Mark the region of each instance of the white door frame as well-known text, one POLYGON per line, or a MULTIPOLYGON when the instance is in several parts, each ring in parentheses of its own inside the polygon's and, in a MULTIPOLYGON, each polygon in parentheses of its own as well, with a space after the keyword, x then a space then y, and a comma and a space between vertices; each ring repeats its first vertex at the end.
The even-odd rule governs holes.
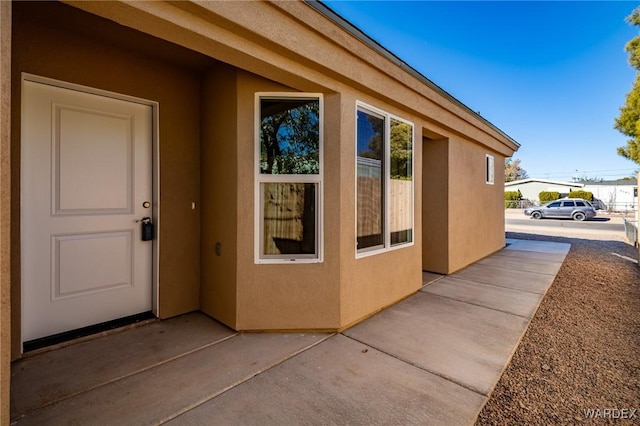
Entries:
MULTIPOLYGON (((62 81, 23 72, 21 77, 22 85, 25 81, 29 81, 110 98, 141 104, 151 107, 152 112, 152 220, 154 224, 155 232, 154 239, 152 243, 152 311, 155 316, 159 317, 159 269, 160 225, 160 188, 159 184, 160 180, 159 145, 159 104, 158 102, 76 84, 62 81)), ((24 222, 21 212, 21 231, 20 236, 22 242, 24 222)), ((24 118, 24 102, 21 106, 22 115, 24 118)), ((24 171, 21 165, 21 182, 23 179, 23 175, 24 171)), ((23 211, 22 200, 21 202, 21 211, 23 211)), ((21 305, 24 299, 21 296, 21 305)), ((20 316, 25 316, 23 311, 20 316)), ((21 263, 21 271, 23 266, 21 263)))

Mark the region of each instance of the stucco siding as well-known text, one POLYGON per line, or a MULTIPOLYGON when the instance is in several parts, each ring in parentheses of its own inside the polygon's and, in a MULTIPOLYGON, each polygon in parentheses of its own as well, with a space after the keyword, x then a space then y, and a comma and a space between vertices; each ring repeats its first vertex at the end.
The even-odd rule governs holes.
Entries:
MULTIPOLYGON (((71 6, 56 4, 21 4, 15 16, 15 45, 21 48, 12 58, 14 87, 19 89, 21 71, 159 102, 160 204, 159 315, 165 317, 199 309, 239 330, 338 329, 355 322, 421 288, 421 269, 450 273, 504 246, 501 175, 505 156, 511 155, 518 145, 477 114, 402 64, 389 58, 305 2, 156 2, 70 2, 71 6), (255 172, 255 93, 269 91, 315 92, 324 94, 324 175, 321 183, 324 249, 322 263, 259 264, 255 260, 256 231, 255 172), (366 256, 356 255, 355 103, 363 102, 414 123, 414 153, 413 244, 366 256), (495 156, 495 185, 485 184, 485 154, 495 156)), ((14 328, 20 330, 19 257, 13 256, 14 328)), ((19 186, 13 185, 12 231, 19 232, 19 186)), ((12 109, 19 117, 20 99, 19 90, 12 97, 12 109)), ((19 154, 19 134, 13 133, 13 152, 19 154)), ((19 238, 13 238, 14 253, 19 253, 19 238)), ((19 180, 19 167, 12 167, 13 176, 19 180)))
MULTIPOLYGON (((199 241, 200 223, 200 209, 192 210, 192 202, 200 205, 200 145, 199 112, 200 82, 198 73, 157 59, 145 53, 106 43, 77 33, 67 26, 65 6, 53 4, 50 9, 40 4, 14 3, 13 43, 21 48, 14 49, 12 61, 12 128, 20 129, 20 99, 21 73, 25 72, 55 79, 159 102, 160 210, 159 306, 158 311, 162 318, 199 309, 200 253, 199 241), (53 19, 60 12, 60 20, 53 19)), ((12 149, 13 153, 12 240, 13 259, 12 276, 13 327, 14 348, 20 348, 20 220, 19 193, 20 171, 19 165, 20 139, 19 131, 12 133, 12 149)))
POLYGON ((342 199, 341 226, 342 245, 341 250, 341 328, 350 325, 404 298, 418 290, 422 283, 421 273, 422 229, 421 215, 422 203, 422 159, 421 123, 407 112, 380 101, 368 98, 364 93, 351 92, 343 96, 342 152, 344 157, 342 161, 343 177, 340 190, 342 199), (356 251, 356 129, 355 114, 357 101, 362 101, 414 123, 414 171, 413 180, 415 195, 413 209, 414 222, 413 233, 413 243, 366 256, 358 255, 356 251))
POLYGON ((501 178, 504 174, 504 158, 499 153, 491 152, 466 140, 455 138, 450 145, 449 218, 449 254, 450 260, 448 273, 454 272, 504 247, 505 242, 504 235, 503 183, 501 178), (485 154, 494 155, 495 177, 494 184, 487 184, 485 177, 485 154))
POLYGON ((423 246, 422 255, 422 270, 440 273, 449 273, 449 198, 450 163, 449 140, 442 138, 437 140, 425 138, 423 142, 422 171, 423 175, 422 184, 422 204, 421 217, 423 230, 421 236, 423 246))
POLYGON ((202 95, 202 115, 201 126, 202 132, 201 155, 201 218, 201 261, 200 306, 202 311, 233 328, 237 327, 237 286, 238 238, 247 238, 244 232, 238 233, 238 211, 246 200, 239 196, 237 178, 239 163, 237 138, 238 108, 237 104, 238 88, 238 71, 234 68, 222 64, 208 71, 203 78, 202 95))
MULTIPOLYGON (((338 273, 339 253, 335 244, 329 245, 322 263, 296 264, 291 262, 280 264, 255 264, 255 236, 254 231, 255 209, 260 207, 254 205, 255 143, 255 92, 293 91, 290 88, 242 71, 239 75, 238 94, 238 166, 237 183, 239 196, 237 245, 238 249, 237 280, 237 328, 243 330, 324 329, 337 328, 339 324, 339 310, 340 282, 338 273)), ((332 176, 336 171, 336 154, 340 149, 340 140, 329 137, 324 138, 325 162, 325 176, 332 176)), ((339 208, 339 191, 335 188, 324 187, 324 212, 339 208)), ((324 220, 324 233, 325 243, 330 243, 339 232, 339 224, 333 215, 324 220)), ((330 108, 324 108, 330 117, 325 119, 325 128, 329 136, 335 133, 340 125, 340 118, 330 108)))
POLYGON ((12 3, 4 1, 0 3, 0 424, 5 425, 9 424, 10 416, 10 395, 11 321, 11 226, 10 216, 11 202, 11 152, 10 148, 11 122, 10 118, 11 114, 11 32, 12 28, 11 17, 12 3))

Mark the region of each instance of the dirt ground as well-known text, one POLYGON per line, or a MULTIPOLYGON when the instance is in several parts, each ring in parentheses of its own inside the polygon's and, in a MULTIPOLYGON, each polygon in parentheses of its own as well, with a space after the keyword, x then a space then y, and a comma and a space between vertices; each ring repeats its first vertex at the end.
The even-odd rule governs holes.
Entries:
POLYGON ((476 425, 640 424, 640 267, 630 259, 636 259, 637 251, 629 244, 617 241, 603 241, 514 233, 506 233, 509 238, 532 239, 572 243, 572 247, 555 280, 542 302, 527 331, 490 398, 478 417, 476 425))

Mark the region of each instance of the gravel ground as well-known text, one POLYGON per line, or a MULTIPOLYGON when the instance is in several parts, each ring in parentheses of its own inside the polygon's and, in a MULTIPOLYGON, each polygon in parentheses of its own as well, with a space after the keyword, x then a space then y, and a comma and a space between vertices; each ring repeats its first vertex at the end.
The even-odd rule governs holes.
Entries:
POLYGON ((526 333, 487 403, 479 415, 476 425, 636 424, 640 424, 640 269, 637 264, 620 256, 636 259, 637 253, 633 246, 623 242, 590 240, 515 233, 506 233, 509 238, 532 239, 572 243, 572 247, 555 280, 542 302, 526 333))

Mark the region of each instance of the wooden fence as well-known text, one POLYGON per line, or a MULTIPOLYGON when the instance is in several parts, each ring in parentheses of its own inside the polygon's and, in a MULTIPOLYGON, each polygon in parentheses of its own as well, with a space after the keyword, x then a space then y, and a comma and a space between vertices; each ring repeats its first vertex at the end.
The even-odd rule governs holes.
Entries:
MULTIPOLYGON (((364 236, 380 234, 382 231, 382 207, 381 192, 380 188, 381 182, 379 178, 359 176, 357 180, 358 189, 357 206, 357 236, 364 236)), ((413 197, 411 181, 396 180, 392 179, 390 182, 390 198, 389 202, 390 220, 390 232, 393 233, 412 229, 413 197)))
MULTIPOLYGON (((315 253, 315 219, 315 184, 293 183, 264 183, 263 188, 263 254, 269 255, 315 253)), ((359 176, 357 182, 358 186, 357 209, 357 236, 362 237, 382 234, 382 202, 379 178, 359 176)), ((389 205, 390 213, 390 230, 392 234, 412 229, 413 196, 411 181, 391 180, 389 205)))

